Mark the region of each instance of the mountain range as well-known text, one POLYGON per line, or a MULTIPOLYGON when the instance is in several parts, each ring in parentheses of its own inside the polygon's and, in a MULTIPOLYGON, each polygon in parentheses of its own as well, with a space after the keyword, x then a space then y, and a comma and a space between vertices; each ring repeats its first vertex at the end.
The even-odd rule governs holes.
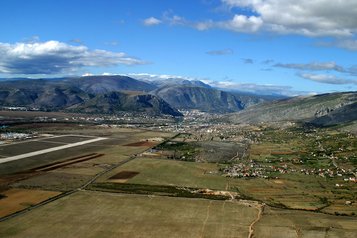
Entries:
POLYGON ((254 104, 269 100, 263 97, 252 95, 239 95, 215 89, 200 81, 178 80, 175 84, 175 80, 162 81, 144 81, 125 76, 97 76, 75 77, 52 79, 28 79, 6 80, 0 81, 0 104, 3 106, 16 106, 36 108, 49 111, 72 111, 92 113, 114 113, 122 111, 145 112, 149 114, 158 115, 163 114, 175 116, 179 116, 183 115, 176 109, 186 110, 195 109, 208 112, 224 113, 231 112, 236 112, 254 104))
POLYGON ((0 80, 0 105, 4 107, 12 107, 17 106, 21 107, 34 108, 47 111, 60 111, 105 114, 115 114, 122 111, 133 112, 141 112, 150 115, 159 115, 182 116, 180 110, 190 110, 194 109, 211 113, 230 113, 223 117, 223 120, 232 123, 250 123, 292 121, 303 121, 318 125, 332 125, 342 123, 346 123, 357 120, 357 92, 334 93, 311 96, 302 96, 290 98, 256 95, 238 92, 229 92, 217 89, 200 81, 179 79, 155 80, 148 81, 135 79, 130 77, 117 75, 113 76, 95 76, 42 79, 28 79, 0 80))

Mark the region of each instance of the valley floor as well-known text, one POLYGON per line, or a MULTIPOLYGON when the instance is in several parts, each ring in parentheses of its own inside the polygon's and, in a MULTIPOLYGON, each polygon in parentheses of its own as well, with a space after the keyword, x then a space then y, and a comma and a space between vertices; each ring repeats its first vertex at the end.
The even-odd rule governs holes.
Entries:
MULTIPOLYGON (((245 141, 236 141, 238 147, 224 144, 224 156, 232 155, 233 161, 214 154, 194 137, 205 138, 198 134, 181 134, 140 129, 118 128, 104 128, 97 125, 81 126, 77 125, 59 126, 52 124, 46 127, 39 127, 38 132, 43 134, 62 135, 88 136, 109 138, 62 151, 56 151, 26 159, 0 164, 0 237, 198 237, 353 237, 357 232, 357 217, 351 213, 355 210, 355 184, 338 182, 345 185, 340 189, 330 185, 337 180, 297 174, 272 174, 279 179, 249 178, 241 178, 223 175, 227 166, 252 160, 265 162, 265 144, 255 145, 248 150, 243 146, 245 141), (224 160, 212 162, 203 160, 204 158, 224 160), (348 205, 341 202, 346 200, 351 201, 348 205), (193 158, 198 158, 200 162, 195 162, 193 158)), ((286 161, 297 154, 289 152, 285 143, 278 155, 286 161)), ((272 138, 272 131, 266 131, 264 136, 272 138)), ((276 150, 273 144, 269 144, 269 150, 276 150)), ((353 164, 347 164, 344 169, 352 168, 353 164)), ((255 139, 245 134, 245 138, 255 139)), ((217 141, 211 145, 218 146, 217 141)), ((324 163, 323 157, 319 163, 324 163)))

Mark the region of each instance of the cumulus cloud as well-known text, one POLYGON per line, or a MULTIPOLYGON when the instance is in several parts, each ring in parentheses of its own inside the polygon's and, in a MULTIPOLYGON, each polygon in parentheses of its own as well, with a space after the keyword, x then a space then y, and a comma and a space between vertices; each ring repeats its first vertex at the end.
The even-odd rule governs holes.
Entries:
POLYGON ((226 21, 217 22, 216 24, 212 24, 212 26, 216 26, 217 27, 239 32, 255 32, 259 30, 262 26, 263 24, 263 20, 259 17, 254 16, 250 16, 240 15, 238 14, 234 16, 232 20, 226 21))
MULTIPOLYGON (((243 0, 221 0, 224 8, 229 8, 233 13, 233 18, 225 20, 215 20, 209 19, 198 21, 192 21, 181 16, 175 15, 170 11, 165 12, 160 20, 154 17, 148 18, 148 25, 153 25, 162 23, 166 23, 172 25, 179 25, 191 27, 201 31, 215 28, 224 29, 237 32, 254 33, 262 31, 280 34, 294 34, 312 37, 330 36, 338 38, 343 37, 352 37, 356 35, 357 31, 357 1, 349 0, 342 1, 320 0, 243 0)), ((350 40, 341 42, 341 47, 356 50, 356 41, 350 40)))
MULTIPOLYGON (((285 34, 291 33, 309 36, 351 36, 355 34, 357 30, 357 1, 350 0, 342 1, 320 0, 317 1, 305 0, 227 0, 222 0, 223 3, 229 6, 234 10, 236 8, 243 8, 251 11, 251 16, 246 16, 237 22, 244 22, 253 17, 253 25, 257 25, 257 29, 262 28, 263 24, 265 30, 285 34)), ((241 25, 237 24, 235 29, 240 29, 241 25)), ((237 19, 237 14, 233 19, 237 19)), ((232 30, 234 30, 234 24, 232 30)))
POLYGON ((133 65, 144 64, 145 62, 139 59, 127 56, 125 53, 119 52, 113 52, 102 50, 91 50, 84 46, 83 45, 75 46, 56 41, 49 41, 45 42, 25 43, 17 43, 13 44, 5 43, 0 43, 0 73, 13 74, 52 74, 76 72, 79 68, 92 66, 101 67, 113 66, 122 64, 125 65, 133 65))
POLYGON ((298 76, 305 79, 321 83, 330 84, 340 85, 349 84, 357 84, 357 80, 350 80, 342 78, 340 78, 334 75, 320 74, 319 74, 300 73, 299 72, 298 76))
POLYGON ((207 51, 206 54, 216 56, 225 55, 229 55, 234 53, 235 52, 231 49, 224 49, 220 50, 217 50, 207 51))
POLYGON ((146 26, 152 26, 160 24, 162 21, 154 17, 150 17, 146 19, 143 21, 143 24, 146 26))
POLYGON ((310 63, 304 64, 294 63, 285 64, 283 63, 279 63, 274 65, 275 67, 290 68, 288 69, 304 70, 316 71, 323 70, 331 70, 339 72, 346 72, 346 68, 345 70, 344 67, 341 66, 336 64, 335 62, 314 62, 310 63))

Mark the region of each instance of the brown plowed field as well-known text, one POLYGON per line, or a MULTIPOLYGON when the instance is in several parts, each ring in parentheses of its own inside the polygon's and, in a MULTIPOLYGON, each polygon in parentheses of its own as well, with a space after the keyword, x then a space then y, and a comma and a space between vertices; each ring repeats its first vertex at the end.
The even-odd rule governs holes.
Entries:
POLYGON ((24 209, 33 205, 37 204, 50 198, 60 194, 60 192, 49 191, 39 190, 17 189, 10 189, 2 193, 7 197, 0 199, 0 217, 3 217, 24 209))

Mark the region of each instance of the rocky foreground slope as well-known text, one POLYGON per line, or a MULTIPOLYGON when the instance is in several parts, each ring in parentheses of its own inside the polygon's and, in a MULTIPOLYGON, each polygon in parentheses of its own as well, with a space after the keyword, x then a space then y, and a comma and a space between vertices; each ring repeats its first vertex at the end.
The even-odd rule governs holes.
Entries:
POLYGON ((344 93, 335 93, 293 98, 260 104, 251 107, 241 112, 228 115, 225 119, 230 122, 237 123, 253 123, 268 122, 291 121, 299 121, 312 122, 321 125, 327 125, 344 123, 356 120, 357 114, 357 92, 346 92, 344 93))

